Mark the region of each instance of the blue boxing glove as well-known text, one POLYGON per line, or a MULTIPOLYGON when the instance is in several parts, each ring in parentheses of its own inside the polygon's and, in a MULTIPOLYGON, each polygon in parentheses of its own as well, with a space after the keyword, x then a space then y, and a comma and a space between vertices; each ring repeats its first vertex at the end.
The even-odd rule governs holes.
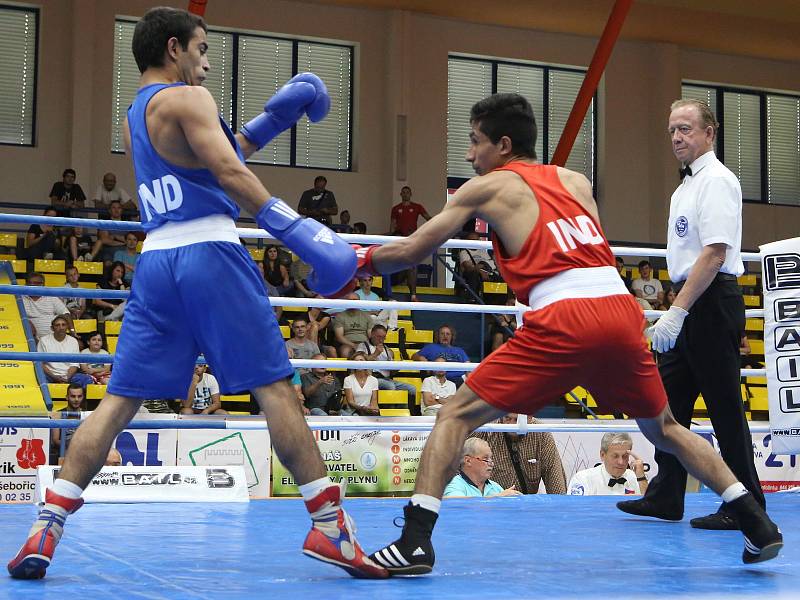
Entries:
POLYGON ((326 88, 321 79, 312 73, 301 73, 294 77, 276 92, 274 96, 265 104, 264 111, 242 127, 241 132, 248 140, 260 149, 285 130, 290 128, 305 114, 314 122, 322 120, 328 113, 330 106, 330 98, 326 88))
POLYGON ((324 225, 314 220, 302 218, 281 199, 272 197, 259 211, 255 218, 258 225, 281 241, 304 262, 314 268, 307 278, 310 288, 326 297, 337 297, 348 293, 354 289, 353 281, 358 262, 355 250, 339 236, 324 225))

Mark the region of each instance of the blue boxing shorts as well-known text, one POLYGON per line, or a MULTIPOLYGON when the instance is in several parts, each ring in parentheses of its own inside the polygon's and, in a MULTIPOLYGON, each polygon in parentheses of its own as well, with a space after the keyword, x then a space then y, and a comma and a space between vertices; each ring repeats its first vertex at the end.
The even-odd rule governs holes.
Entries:
POLYGON ((248 390, 292 376, 293 372, 279 326, 268 298, 264 280, 248 252, 238 243, 214 241, 145 252, 138 258, 132 290, 126 306, 111 377, 107 389, 109 393, 139 399, 183 399, 187 395, 197 357, 203 352, 224 394, 248 390))

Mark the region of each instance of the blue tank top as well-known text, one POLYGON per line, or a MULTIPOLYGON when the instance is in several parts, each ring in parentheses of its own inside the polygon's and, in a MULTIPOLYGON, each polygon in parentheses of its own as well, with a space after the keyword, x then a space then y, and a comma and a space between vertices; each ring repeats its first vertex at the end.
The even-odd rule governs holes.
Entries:
MULTIPOLYGON (((151 144, 145 118, 148 103, 155 94, 166 88, 186 84, 175 83, 171 84, 153 84, 139 89, 133 102, 127 112, 137 189, 140 205, 141 222, 145 231, 151 231, 170 221, 186 221, 216 214, 230 215, 235 221, 239 215, 239 208, 225 193, 213 174, 207 169, 191 169, 172 164, 162 158, 151 144)), ((244 157, 231 129, 220 117, 220 125, 243 164, 244 157)))

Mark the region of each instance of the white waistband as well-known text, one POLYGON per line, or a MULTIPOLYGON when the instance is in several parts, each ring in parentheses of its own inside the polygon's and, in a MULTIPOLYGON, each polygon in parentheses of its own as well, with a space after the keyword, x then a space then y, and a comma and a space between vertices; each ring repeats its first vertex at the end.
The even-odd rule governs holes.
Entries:
POLYGON ((169 222, 147 233, 141 252, 174 248, 202 242, 221 241, 225 242, 240 243, 235 223, 230 216, 217 214, 186 221, 169 222))
POLYGON ((529 305, 532 311, 539 310, 559 300, 581 298, 596 298, 629 293, 615 267, 610 266, 602 267, 577 268, 564 271, 539 283, 529 293, 529 305))

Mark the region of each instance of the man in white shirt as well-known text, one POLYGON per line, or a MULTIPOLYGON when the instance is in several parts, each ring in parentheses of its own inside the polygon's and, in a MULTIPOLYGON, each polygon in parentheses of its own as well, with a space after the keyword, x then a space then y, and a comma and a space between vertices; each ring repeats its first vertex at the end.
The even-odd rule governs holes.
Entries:
POLYGON ((663 288, 661 282, 656 278, 652 278, 652 267, 648 260, 641 260, 638 265, 640 277, 634 280, 631 285, 631 289, 636 297, 646 300, 650 305, 652 309, 659 309, 663 302, 664 298, 663 288))
POLYGON ((117 185, 116 174, 109 172, 104 175, 102 184, 97 187, 93 200, 95 207, 99 209, 103 213, 108 213, 112 201, 116 201, 120 202, 122 209, 135 212, 137 211, 137 207, 126 190, 117 185))
MULTIPOLYGON (((462 249, 458 255, 458 260, 460 272, 470 287, 479 295, 482 293, 483 282, 490 281, 493 274, 497 271, 495 262, 486 249, 462 249)), ((466 234, 464 239, 471 240, 479 240, 481 239, 478 233, 473 230, 466 234)))
MULTIPOLYGON (((736 279, 745 270, 740 256, 742 225, 742 192, 736 176, 717 159, 713 151, 718 124, 706 103, 693 100, 679 100, 672 104, 668 127, 674 154, 680 163, 682 181, 671 197, 668 227, 667 266, 677 295, 670 309, 648 331, 655 351, 659 352, 658 366, 672 412, 679 423, 688 428, 698 395, 702 392, 719 445, 722 457, 733 473, 763 508, 765 501, 754 463, 752 440, 740 395, 740 369, 739 346, 745 324, 744 301, 736 279)), ((673 455, 656 450, 655 457, 659 470, 643 499, 617 503, 621 511, 671 520, 682 520, 687 472, 673 455)), ((739 521, 724 501, 717 513, 689 521, 693 527, 707 529, 739 529, 739 521)))
MULTIPOLYGON (((74 324, 69 310, 62 300, 56 297, 46 296, 23 296, 22 301, 30 323, 33 328, 33 335, 37 340, 44 336, 49 335, 51 331, 51 325, 55 317, 62 316, 66 319, 67 328, 71 334, 75 333, 74 324)), ((39 273, 29 273, 26 280, 28 286, 44 286, 44 277, 39 273)))
MULTIPOLYGON (((37 352, 44 353, 79 353, 79 348, 77 340, 67 334, 68 323, 66 317, 58 316, 52 320, 51 327, 52 333, 41 337, 37 345, 37 352)), ((85 385, 93 382, 90 376, 79 373, 79 364, 75 362, 43 362, 42 367, 49 382, 54 383, 65 383, 74 382, 85 385)))
MULTIPOLYGON (((388 332, 386 327, 380 324, 375 324, 370 331, 369 341, 359 343, 355 351, 364 352, 368 361, 394 361, 394 352, 384 344, 388 332)), ((371 374, 378 379, 379 390, 399 390, 407 392, 409 409, 413 415, 416 410, 416 388, 409 383, 394 381, 391 377, 391 371, 386 369, 374 369, 371 374)))
POLYGON ((220 415, 229 414, 222 407, 219 385, 215 377, 206 371, 207 369, 206 365, 199 364, 195 366, 193 378, 189 388, 186 400, 182 402, 181 414, 215 414, 220 415))
MULTIPOLYGON (((422 398, 422 416, 436 416, 442 405, 446 403, 456 394, 456 387, 454 383, 446 378, 446 371, 435 371, 433 375, 428 377, 423 380, 421 388, 422 398)), ((446 362, 446 359, 442 357, 437 357, 434 362, 446 362)))
POLYGON ((603 435, 601 442, 600 453, 601 463, 595 467, 576 472, 570 480, 568 488, 568 495, 623 495, 640 494, 647 490, 647 481, 644 471, 643 461, 632 452, 632 439, 628 433, 616 433, 610 432, 603 435))

